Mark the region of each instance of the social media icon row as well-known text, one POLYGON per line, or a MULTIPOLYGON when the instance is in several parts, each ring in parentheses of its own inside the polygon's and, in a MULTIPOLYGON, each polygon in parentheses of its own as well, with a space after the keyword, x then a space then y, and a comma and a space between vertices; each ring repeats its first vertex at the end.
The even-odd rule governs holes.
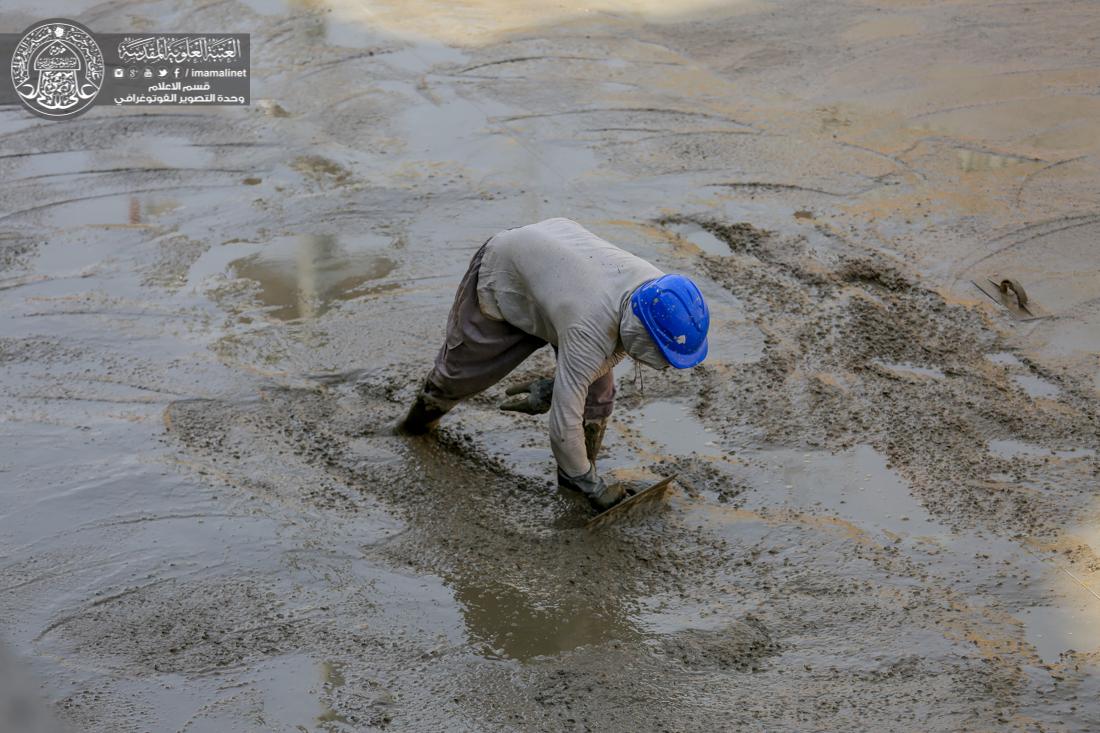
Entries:
MULTIPOLYGON (((115 78, 123 78, 127 76, 130 78, 137 78, 139 74, 144 78, 153 78, 155 76, 159 78, 165 78, 169 73, 169 69, 163 68, 155 70, 146 67, 142 72, 135 68, 130 68, 127 73, 126 69, 120 67, 116 67, 113 73, 115 78)), ((178 78, 179 74, 179 68, 174 69, 174 76, 178 78)))

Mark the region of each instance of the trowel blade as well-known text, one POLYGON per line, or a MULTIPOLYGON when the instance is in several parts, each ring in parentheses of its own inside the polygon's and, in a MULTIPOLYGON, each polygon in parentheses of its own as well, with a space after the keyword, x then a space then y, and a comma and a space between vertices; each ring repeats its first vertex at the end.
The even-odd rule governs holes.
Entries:
POLYGON ((660 501, 665 495, 669 487, 676 477, 672 475, 636 493, 607 510, 590 519, 586 525, 589 530, 598 528, 617 520, 642 506, 651 504, 660 501))
POLYGON ((1038 320, 1049 317, 1048 313, 1033 302, 1029 301, 1026 307, 1019 306, 1014 295, 1001 293, 997 285, 993 280, 988 279, 984 282, 977 280, 971 280, 972 284, 993 301, 1004 308, 1016 319, 1022 321, 1038 320))

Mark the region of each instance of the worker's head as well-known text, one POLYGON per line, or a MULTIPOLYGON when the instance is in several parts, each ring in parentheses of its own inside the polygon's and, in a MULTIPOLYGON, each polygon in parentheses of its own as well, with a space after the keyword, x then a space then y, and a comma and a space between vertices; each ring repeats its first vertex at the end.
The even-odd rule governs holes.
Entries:
POLYGON ((693 367, 705 359, 708 351, 707 334, 709 326, 709 310, 698 287, 688 278, 674 273, 645 283, 636 289, 630 299, 630 311, 643 328, 638 329, 625 321, 620 331, 626 352, 636 360, 656 368, 662 368, 669 365, 681 369, 693 367))

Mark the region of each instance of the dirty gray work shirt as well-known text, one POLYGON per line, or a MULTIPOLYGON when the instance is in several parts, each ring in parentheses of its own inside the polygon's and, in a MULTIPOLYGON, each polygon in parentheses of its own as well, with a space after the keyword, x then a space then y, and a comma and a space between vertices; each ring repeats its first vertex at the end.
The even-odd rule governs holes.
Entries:
POLYGON ((629 297, 638 286, 665 274, 650 263, 621 249, 566 218, 555 218, 498 233, 488 241, 478 276, 477 293, 481 312, 490 319, 501 320, 557 346, 557 363, 550 416, 551 447, 560 469, 573 478, 590 470, 583 438, 583 411, 589 385, 610 370, 627 355, 660 369, 667 364, 630 308, 629 297))

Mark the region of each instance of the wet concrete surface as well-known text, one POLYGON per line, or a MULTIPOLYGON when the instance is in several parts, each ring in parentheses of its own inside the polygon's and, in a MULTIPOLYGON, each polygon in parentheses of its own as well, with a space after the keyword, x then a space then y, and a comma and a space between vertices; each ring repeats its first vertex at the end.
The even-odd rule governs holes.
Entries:
MULTIPOLYGON (((753 730, 1090 731, 1100 727, 1100 510, 1097 504, 1100 280, 1093 244, 1098 224, 1097 8, 1092 3, 729 3, 455 4, 244 1, 209 4, 4 5, 4 27, 15 31, 46 15, 68 15, 100 31, 218 29, 252 33, 253 106, 247 110, 97 110, 65 124, 0 108, 0 415, 0 631, 27 682, 71 729, 93 731, 753 730), (711 358, 691 374, 618 368, 619 400, 599 468, 611 478, 643 482, 677 471, 682 482, 659 510, 594 534, 583 529, 584 511, 554 487, 544 418, 497 412, 504 384, 458 407, 434 438, 404 439, 388 434, 437 350, 453 291, 475 249, 497 230, 558 214, 573 217, 622 247, 697 279, 714 312, 711 358), (969 283, 998 275, 1019 278, 1049 318, 1017 322, 969 283)), ((515 381, 553 370, 547 349, 517 370, 515 381)))

